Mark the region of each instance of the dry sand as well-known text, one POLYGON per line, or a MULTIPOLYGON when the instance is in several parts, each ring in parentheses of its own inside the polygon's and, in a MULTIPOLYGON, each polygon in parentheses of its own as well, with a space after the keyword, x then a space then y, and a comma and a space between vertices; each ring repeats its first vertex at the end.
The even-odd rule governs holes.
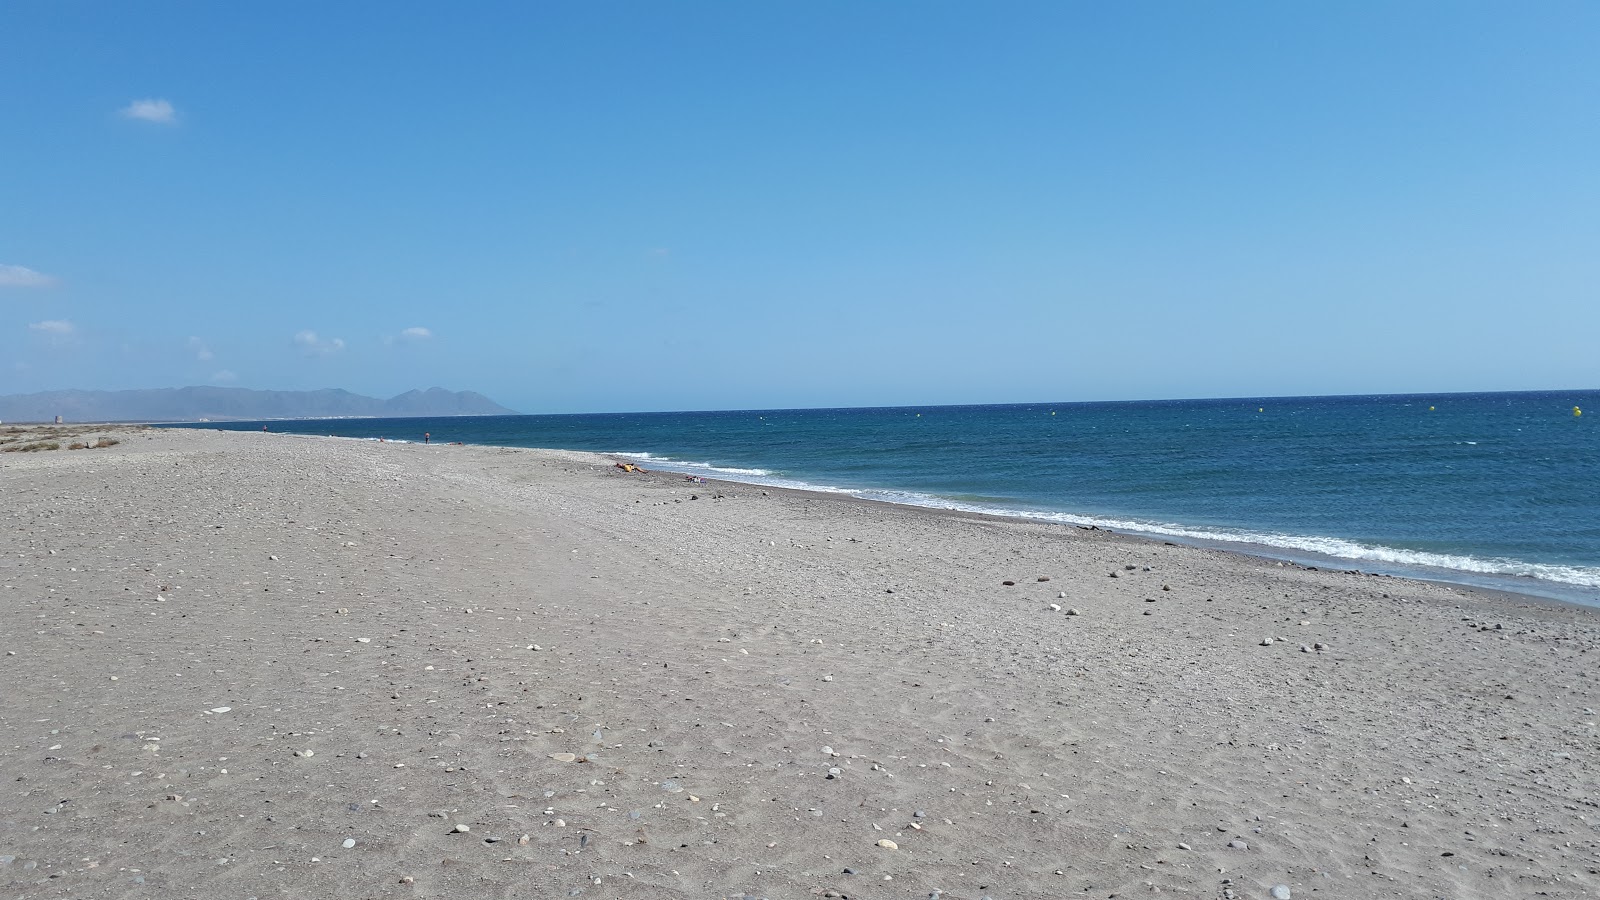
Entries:
POLYGON ((1301 567, 1111 534, 617 471, 592 454, 375 443, 250 433, 128 431, 115 448, 0 455, 0 774, 0 895, 26 897, 914 898, 1267 897, 1282 884, 1297 898, 1562 898, 1600 895, 1596 611, 1483 592, 1301 567))

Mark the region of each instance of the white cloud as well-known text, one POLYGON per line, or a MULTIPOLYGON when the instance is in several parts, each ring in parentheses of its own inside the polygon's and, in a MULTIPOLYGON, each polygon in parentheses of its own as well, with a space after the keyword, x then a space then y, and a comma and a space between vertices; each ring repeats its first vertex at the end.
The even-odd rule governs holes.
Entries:
POLYGON ((197 361, 208 361, 214 358, 214 354, 200 337, 190 337, 188 341, 188 345, 191 350, 195 352, 197 361))
POLYGON ((28 329, 55 337, 66 337, 75 334, 76 328, 70 321, 62 320, 46 320, 29 324, 28 329))
POLYGON ((164 99, 148 98, 133 101, 119 111, 123 117, 157 124, 172 125, 177 124, 177 112, 170 102, 164 99))
POLYGON ((55 278, 22 266, 0 264, 0 288, 7 287, 47 287, 56 284, 55 278))
POLYGON ((223 369, 217 372, 212 375, 210 381, 217 383, 230 383, 237 380, 237 375, 230 370, 223 369))
POLYGON ((302 330, 294 335, 293 342, 300 347, 303 355, 308 356, 327 356, 343 350, 346 344, 341 338, 321 339, 313 330, 302 330))
POLYGON ((382 343, 387 346, 404 343, 415 343, 430 340, 434 337, 433 331, 425 327, 415 326, 404 329, 398 334, 385 334, 381 336, 382 343))

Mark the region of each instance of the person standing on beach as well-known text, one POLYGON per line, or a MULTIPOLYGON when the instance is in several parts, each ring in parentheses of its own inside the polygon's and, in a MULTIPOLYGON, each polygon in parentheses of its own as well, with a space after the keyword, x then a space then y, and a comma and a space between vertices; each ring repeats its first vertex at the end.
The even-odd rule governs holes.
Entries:
POLYGON ((431 434, 428 432, 424 432, 424 440, 425 444, 430 443, 431 439, 431 434))

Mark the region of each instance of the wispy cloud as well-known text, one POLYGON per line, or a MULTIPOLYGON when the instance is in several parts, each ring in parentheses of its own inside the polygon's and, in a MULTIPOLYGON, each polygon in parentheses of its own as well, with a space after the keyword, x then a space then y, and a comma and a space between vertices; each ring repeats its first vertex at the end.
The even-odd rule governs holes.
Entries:
POLYGON ((56 282, 55 278, 25 267, 17 265, 0 264, 0 288, 7 287, 17 287, 21 288, 53 286, 56 282))
POLYGON ((233 371, 224 369, 213 373, 210 379, 213 383, 231 383, 237 381, 237 376, 233 371))
POLYGON ((78 335, 76 326, 72 322, 65 320, 44 320, 37 322, 30 323, 27 327, 38 339, 45 342, 52 347, 59 348, 72 346, 78 343, 78 335))
POLYGON ((118 112, 125 118, 165 125, 177 125, 177 111, 167 99, 148 98, 133 101, 118 112))
POLYGON ((198 361, 208 361, 213 359, 214 355, 207 345, 204 340, 198 337, 190 337, 188 341, 188 346, 195 354, 198 361))
POLYGON ((381 339, 385 345, 393 345, 397 343, 413 343, 430 340, 434 337, 433 332, 426 327, 414 326, 402 330, 398 335, 390 334, 383 335, 381 339))
POLYGON ((293 342, 305 356, 327 356, 342 351, 345 347, 345 343, 341 338, 321 339, 316 332, 311 330, 302 330, 294 335, 293 342))
POLYGON ((70 336, 76 333, 76 328, 70 321, 62 320, 45 320, 27 325, 29 329, 43 334, 60 337, 70 336))

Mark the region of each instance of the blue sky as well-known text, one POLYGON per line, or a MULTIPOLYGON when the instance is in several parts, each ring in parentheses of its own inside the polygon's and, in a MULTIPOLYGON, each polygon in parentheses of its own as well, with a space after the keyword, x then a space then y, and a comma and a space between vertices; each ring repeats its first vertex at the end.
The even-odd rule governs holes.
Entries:
POLYGON ((0 394, 214 384, 273 389, 339 387, 382 396, 431 385, 478 390, 524 412, 863 405, 1600 387, 1600 3, 1006 3, 128 4, 0 1, 0 394))

